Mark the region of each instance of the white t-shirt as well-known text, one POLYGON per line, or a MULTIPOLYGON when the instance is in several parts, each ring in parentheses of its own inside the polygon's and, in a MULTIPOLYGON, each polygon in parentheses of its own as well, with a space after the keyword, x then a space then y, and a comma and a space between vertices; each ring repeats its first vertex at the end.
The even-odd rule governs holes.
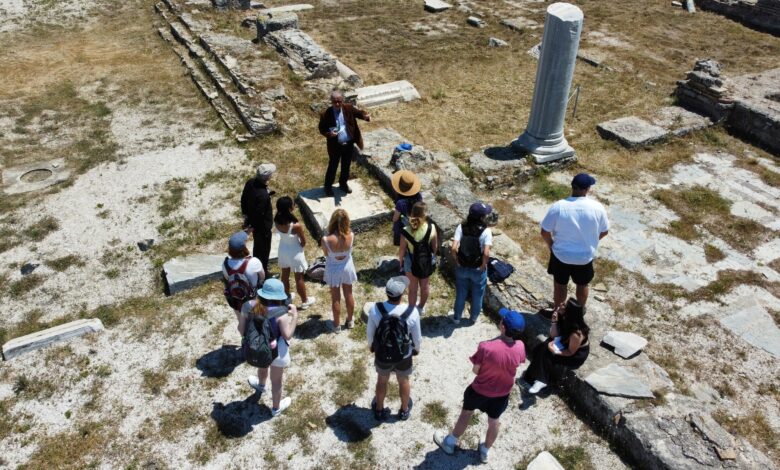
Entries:
MULTIPOLYGON (((258 274, 264 272, 262 264, 259 259, 252 257, 249 262, 245 271, 247 278, 252 285, 256 287, 258 282, 258 274)), ((229 258, 227 264, 232 269, 238 269, 243 262, 245 258, 229 258)), ((222 269, 223 278, 227 279, 228 275, 223 262, 222 269)))
MULTIPOLYGON (((418 310, 415 307, 412 312, 407 318, 407 327, 412 339, 412 347, 404 356, 404 359, 412 355, 412 348, 416 351, 421 352, 421 340, 422 342, 420 319, 418 310)), ((370 310, 367 325, 367 339, 370 347, 373 343, 374 336, 381 319, 381 315, 375 304, 370 310)), ((396 306, 388 302, 384 302, 385 309, 387 310, 388 315, 398 316, 399 317, 408 309, 408 305, 403 303, 396 306)))
MULTIPOLYGON (((486 227, 480 235, 479 239, 480 245, 480 249, 484 252, 485 246, 492 246, 492 233, 490 229, 486 227)), ((455 232, 454 237, 454 241, 461 243, 460 242, 462 238, 462 226, 458 225, 455 232)))
POLYGON ((553 239, 552 252, 562 263, 576 265, 585 265, 592 261, 596 253, 600 234, 609 231, 609 224, 606 211, 602 204, 590 198, 573 196, 554 203, 548 211, 541 223, 541 228, 552 234, 553 239))

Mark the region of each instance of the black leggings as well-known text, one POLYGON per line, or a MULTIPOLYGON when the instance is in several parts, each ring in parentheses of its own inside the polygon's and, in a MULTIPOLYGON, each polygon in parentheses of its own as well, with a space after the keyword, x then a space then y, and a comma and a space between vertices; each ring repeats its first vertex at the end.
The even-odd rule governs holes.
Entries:
POLYGON ((589 345, 580 347, 573 356, 567 356, 555 355, 549 351, 548 346, 552 339, 549 339, 534 348, 531 355, 531 363, 524 373, 523 377, 525 381, 532 385, 534 381, 540 381, 549 385, 552 372, 555 365, 562 365, 570 369, 577 369, 584 363, 589 354, 589 345))

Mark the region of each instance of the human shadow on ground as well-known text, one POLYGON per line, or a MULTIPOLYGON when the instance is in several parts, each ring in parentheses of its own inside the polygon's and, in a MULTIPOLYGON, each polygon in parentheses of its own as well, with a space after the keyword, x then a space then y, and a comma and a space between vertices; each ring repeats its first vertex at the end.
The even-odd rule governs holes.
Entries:
POLYGON ((297 324, 295 332, 295 337, 299 339, 313 339, 324 333, 327 333, 326 325, 325 321, 322 321, 322 315, 315 314, 309 316, 304 322, 297 324))
POLYGON ((461 323, 456 326, 448 316, 441 315, 439 316, 425 316, 420 319, 421 328, 421 332, 423 336, 432 338, 442 336, 440 337, 448 338, 452 335, 455 329, 472 326, 468 319, 461 319, 461 323))
POLYGON ((261 395, 255 392, 244 400, 231 402, 226 405, 219 402, 214 402, 211 417, 215 422, 221 434, 227 437, 235 438, 242 437, 251 432, 254 426, 271 419, 271 411, 268 406, 257 403, 261 395))
POLYGON ((458 470, 480 463, 480 458, 479 451, 474 449, 466 449, 456 446, 454 454, 448 455, 441 449, 437 447, 433 450, 426 453, 424 460, 412 468, 416 469, 458 470))
POLYGON ((244 356, 240 346, 227 344, 202 356, 196 361, 196 366, 201 372, 202 376, 219 378, 224 377, 232 373, 237 366, 244 362, 244 356))
POLYGON ((362 284, 368 284, 377 287, 384 287, 389 279, 394 276, 405 275, 399 271, 390 271, 384 270, 384 271, 374 268, 366 268, 358 271, 357 272, 358 281, 362 284))
MULTIPOLYGON (((326 418, 326 423, 340 441, 348 443, 356 443, 371 438, 372 434, 372 429, 383 423, 375 420, 372 410, 369 408, 360 407, 354 404, 350 404, 340 408, 334 413, 326 418)), ((396 421, 392 418, 384 423, 391 423, 396 421)))

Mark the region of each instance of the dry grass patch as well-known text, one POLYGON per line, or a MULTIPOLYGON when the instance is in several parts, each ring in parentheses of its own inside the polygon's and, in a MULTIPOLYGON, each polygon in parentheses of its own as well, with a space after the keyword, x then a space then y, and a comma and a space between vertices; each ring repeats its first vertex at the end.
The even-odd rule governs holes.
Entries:
POLYGON ((77 255, 68 255, 51 260, 48 260, 43 263, 55 271, 62 272, 73 266, 79 267, 83 267, 85 265, 85 261, 81 257, 77 255))
POLYGON ((7 293, 11 298, 18 299, 22 297, 34 289, 43 284, 45 280, 44 277, 36 273, 32 273, 18 279, 9 283, 7 293))
POLYGON ((325 420, 326 416, 320 404, 319 397, 316 393, 308 392, 295 398, 290 407, 284 414, 283 418, 274 420, 273 425, 273 439, 276 444, 280 444, 288 441, 294 437, 298 438, 301 447, 304 453, 309 454, 312 450, 312 444, 310 436, 312 433, 322 431, 326 425, 325 420))
POLYGON ((54 468, 67 469, 80 469, 92 467, 97 467, 104 456, 106 445, 113 440, 115 432, 100 422, 87 422, 79 425, 76 431, 67 431, 37 440, 38 448, 26 463, 18 468, 23 469, 54 468))
POLYGON ((692 240, 701 237, 694 226, 703 227, 711 233, 727 242, 741 251, 750 252, 757 246, 769 240, 774 232, 760 224, 751 220, 736 216, 730 213, 731 202, 723 198, 716 192, 704 187, 698 186, 677 191, 666 189, 655 190, 651 195, 657 200, 675 212, 681 219, 670 224, 668 232, 673 235, 685 240, 692 240))
POLYGON ((147 369, 142 372, 142 389, 147 393, 154 395, 159 395, 168 382, 167 372, 147 369))
POLYGON ((705 244, 704 249, 705 257, 708 263, 715 263, 722 260, 726 258, 725 253, 721 250, 713 245, 709 244, 705 244))
POLYGON ((27 228, 25 234, 31 241, 42 241, 46 236, 60 228, 59 222, 55 217, 47 216, 41 219, 27 228))
POLYGON ((163 187, 163 191, 160 196, 158 207, 158 210, 161 216, 166 217, 181 207, 188 181, 186 178, 175 178, 166 182, 163 187))
POLYGON ((205 419, 203 412, 196 405, 188 404, 173 411, 162 413, 159 418, 159 436, 166 441, 176 441, 190 429, 203 423, 205 419))
POLYGON ((769 457, 776 461, 780 454, 780 434, 774 430, 765 417, 765 413, 762 410, 754 409, 744 416, 735 417, 725 411, 719 411, 713 414, 713 418, 728 431, 734 435, 743 436, 760 450, 767 453, 769 457))
POLYGON ((447 425, 448 412, 442 401, 434 401, 425 404, 421 413, 421 419, 425 422, 436 428, 445 428, 447 425))
POLYGON ((335 371, 330 374, 333 378, 335 382, 335 388, 333 394, 333 401, 339 407, 348 405, 355 402, 365 391, 368 386, 368 382, 367 361, 365 356, 354 358, 350 369, 341 371, 335 371))

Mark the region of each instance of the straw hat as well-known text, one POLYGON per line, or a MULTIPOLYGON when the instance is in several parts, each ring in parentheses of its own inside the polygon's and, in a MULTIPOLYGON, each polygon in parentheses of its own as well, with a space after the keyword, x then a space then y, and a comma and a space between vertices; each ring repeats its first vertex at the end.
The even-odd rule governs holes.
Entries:
POLYGON ((393 188, 399 195, 406 196, 411 196, 419 193, 421 186, 421 182, 416 174, 408 170, 401 170, 393 173, 391 183, 393 188))

